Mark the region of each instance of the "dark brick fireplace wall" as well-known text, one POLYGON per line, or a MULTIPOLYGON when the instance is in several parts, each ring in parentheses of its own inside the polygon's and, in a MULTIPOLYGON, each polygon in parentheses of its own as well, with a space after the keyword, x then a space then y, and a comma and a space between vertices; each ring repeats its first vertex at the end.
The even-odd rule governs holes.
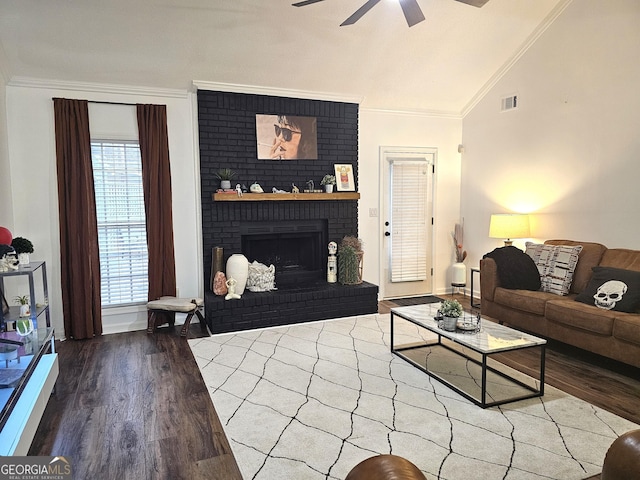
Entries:
MULTIPOLYGON (((217 316, 224 315, 225 306, 209 291, 212 251, 212 247, 223 247, 225 260, 232 254, 241 252, 240 223, 244 221, 262 221, 275 222, 285 220, 326 219, 328 226, 328 240, 338 242, 346 235, 358 236, 358 204, 357 200, 339 201, 279 201, 249 202, 214 202, 212 196, 219 187, 219 181, 214 175, 220 168, 230 168, 238 174, 231 184, 241 183, 248 186, 256 180, 267 193, 274 187, 291 192, 293 182, 303 191, 308 180, 313 180, 318 189, 323 175, 334 172, 334 164, 352 164, 357 192, 358 164, 358 104, 212 91, 198 91, 198 99, 204 276, 205 290, 209 295, 206 306, 207 320, 211 326, 214 309, 217 316), (256 114, 280 114, 317 117, 318 160, 257 160, 256 129, 256 114)), ((261 315, 259 324, 244 324, 238 329, 271 324, 261 315)), ((243 295, 243 302, 251 303, 249 297, 261 294, 243 295)), ((288 311, 296 309, 295 305, 289 305, 288 311)), ((226 331, 235 328, 227 324, 226 331)), ((333 295, 345 297, 344 292, 333 295)), ((375 292, 377 302, 377 286, 375 292)))
POLYGON ((302 190, 311 178, 318 187, 323 175, 334 172, 334 164, 352 164, 357 188, 358 156, 358 104, 210 91, 198 91, 198 102, 203 246, 205 285, 209 282, 212 247, 219 246, 224 248, 225 258, 241 251, 239 228, 240 221, 270 221, 308 219, 328 219, 328 240, 339 242, 343 236, 358 234, 358 201, 350 201, 214 202, 211 195, 219 188, 219 181, 214 174, 221 168, 230 168, 238 173, 232 184, 239 183, 249 185, 257 180, 266 192, 273 187, 289 191, 293 182, 302 190), (317 117, 318 160, 257 160, 256 131, 255 120, 256 114, 282 114, 317 117))

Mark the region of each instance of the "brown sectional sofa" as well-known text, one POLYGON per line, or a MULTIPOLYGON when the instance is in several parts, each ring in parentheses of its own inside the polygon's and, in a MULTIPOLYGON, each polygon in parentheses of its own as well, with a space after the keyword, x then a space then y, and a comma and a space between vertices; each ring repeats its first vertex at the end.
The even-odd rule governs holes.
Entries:
POLYGON ((496 262, 491 258, 484 258, 480 263, 481 291, 481 306, 482 314, 519 329, 536 334, 545 338, 554 339, 636 367, 640 367, 640 313, 627 313, 603 309, 575 301, 576 296, 586 288, 591 278, 593 267, 598 266, 640 271, 640 250, 610 249, 598 243, 563 240, 548 240, 544 244, 555 245, 583 245, 572 281, 569 296, 561 296, 540 291, 512 290, 501 287, 498 275, 496 262))

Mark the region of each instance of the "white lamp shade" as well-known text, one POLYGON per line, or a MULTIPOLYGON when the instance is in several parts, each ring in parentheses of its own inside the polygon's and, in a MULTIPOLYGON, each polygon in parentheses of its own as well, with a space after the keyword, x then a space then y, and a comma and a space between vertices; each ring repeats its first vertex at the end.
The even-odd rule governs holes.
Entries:
POLYGON ((530 237, 530 233, 529 216, 525 214, 492 214, 491 217, 490 224, 489 237, 494 238, 510 239, 515 238, 526 238, 530 237))

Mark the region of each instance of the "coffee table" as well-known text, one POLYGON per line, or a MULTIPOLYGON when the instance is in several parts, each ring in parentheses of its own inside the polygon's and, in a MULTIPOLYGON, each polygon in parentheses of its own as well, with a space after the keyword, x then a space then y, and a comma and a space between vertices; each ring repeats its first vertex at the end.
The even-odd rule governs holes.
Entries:
MULTIPOLYGON (((496 323, 481 317, 479 332, 458 330, 451 332, 441 329, 435 319, 440 303, 391 308, 391 352, 441 382, 480 407, 485 408, 544 395, 544 381, 546 340, 496 323), (501 356, 505 357, 524 349, 534 349, 539 351, 539 370, 537 379, 519 372, 495 359, 501 356)), ((468 322, 476 316, 463 319, 468 322)))

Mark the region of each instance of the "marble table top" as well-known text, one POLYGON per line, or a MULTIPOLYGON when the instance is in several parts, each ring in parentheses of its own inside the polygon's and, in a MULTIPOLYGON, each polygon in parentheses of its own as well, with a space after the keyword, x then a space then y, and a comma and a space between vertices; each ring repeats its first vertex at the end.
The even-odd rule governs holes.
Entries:
MULTIPOLYGON (((440 329, 435 318, 441 303, 432 303, 402 307, 391 308, 392 313, 406 319, 411 320, 429 330, 480 353, 488 354, 546 344, 546 340, 491 321, 481 317, 481 327, 479 332, 472 334, 459 330, 453 332, 440 329)), ((466 313, 463 321, 475 321, 475 316, 471 317, 471 314, 466 313)))

